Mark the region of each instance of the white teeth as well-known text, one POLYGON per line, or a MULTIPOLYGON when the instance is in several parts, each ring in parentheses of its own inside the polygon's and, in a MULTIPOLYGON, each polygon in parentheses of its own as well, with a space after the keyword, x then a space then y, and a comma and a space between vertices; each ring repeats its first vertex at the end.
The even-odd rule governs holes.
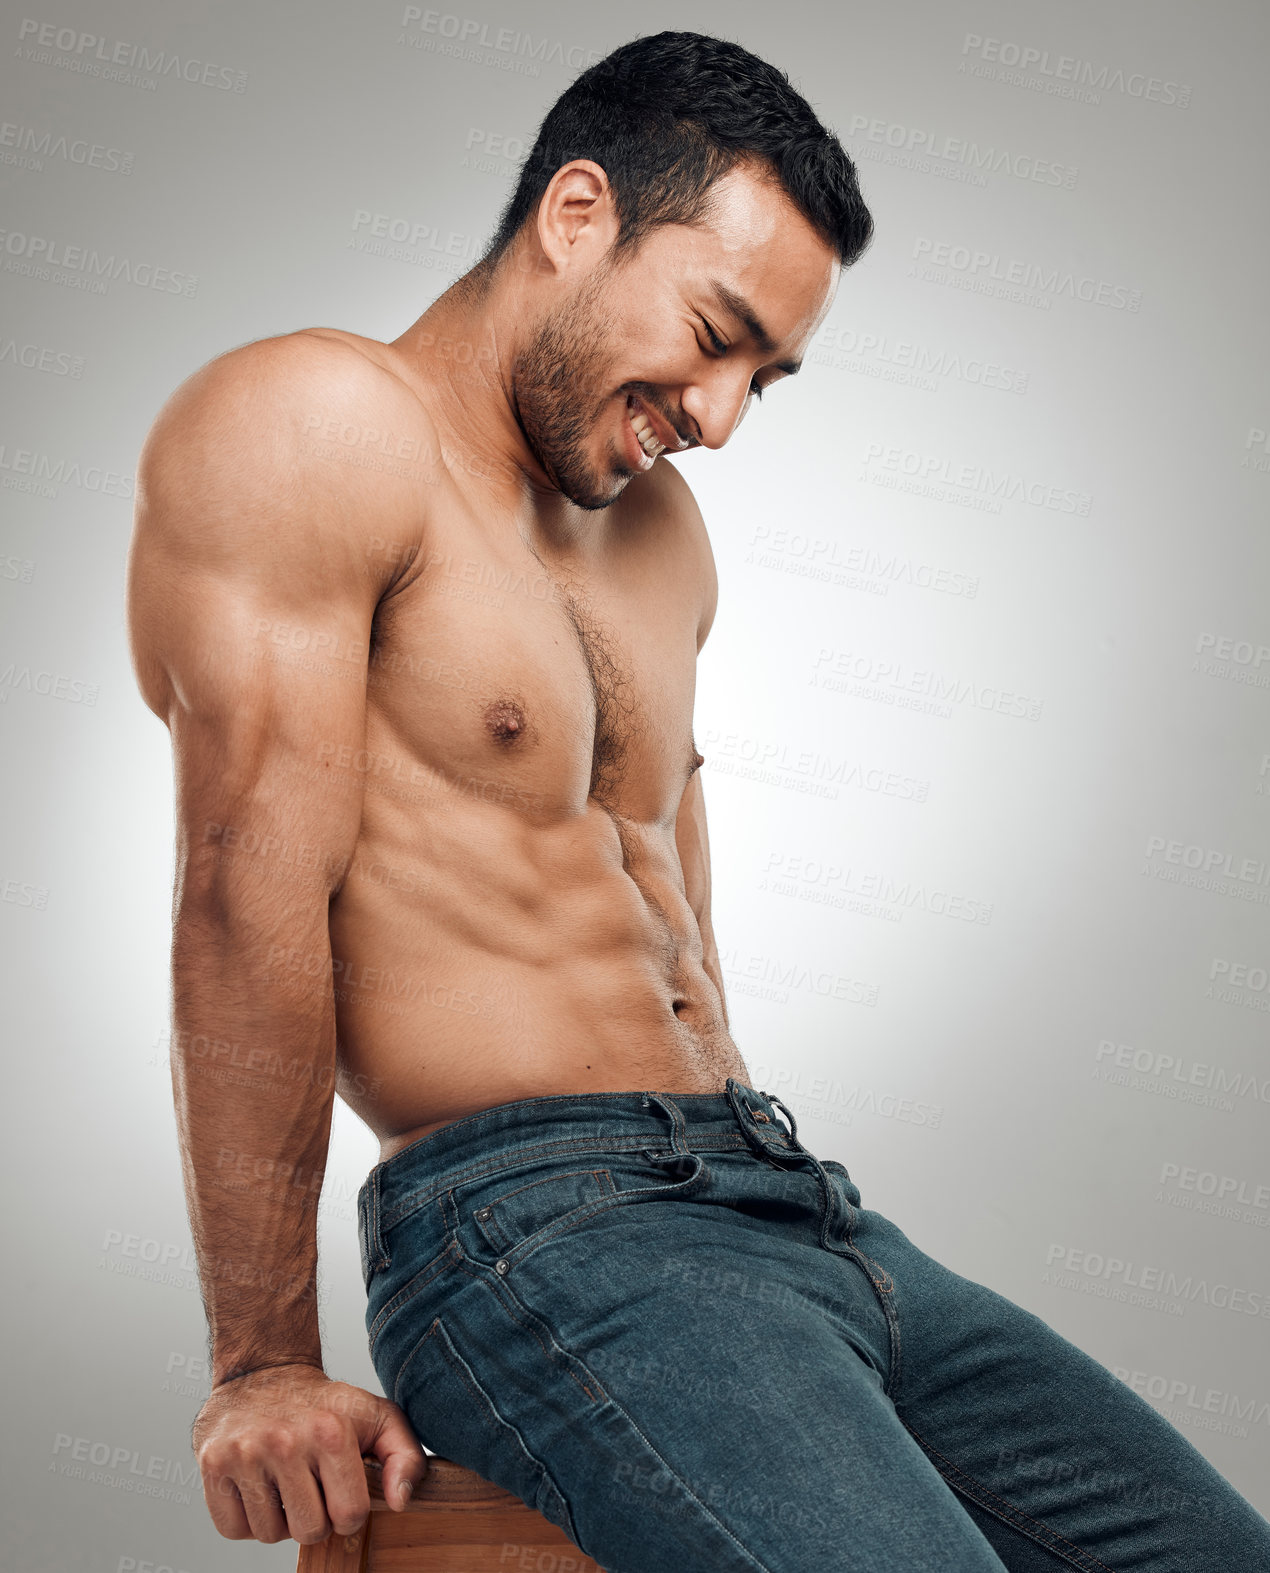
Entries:
POLYGON ((628 412, 628 417, 642 448, 650 457, 655 458, 665 451, 665 447, 656 437, 648 420, 640 410, 632 410, 628 412))

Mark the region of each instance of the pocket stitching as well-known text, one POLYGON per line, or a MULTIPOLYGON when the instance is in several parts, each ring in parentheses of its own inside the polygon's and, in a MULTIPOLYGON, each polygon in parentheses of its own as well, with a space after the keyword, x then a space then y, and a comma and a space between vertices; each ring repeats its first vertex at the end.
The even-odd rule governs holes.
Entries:
POLYGON ((701 1154, 685 1154, 697 1159, 698 1167, 688 1178, 663 1185, 643 1186, 618 1190, 596 1203, 582 1206, 565 1215, 554 1224, 545 1225, 538 1231, 503 1254, 510 1267, 526 1259, 551 1239, 574 1228, 588 1218, 649 1195, 681 1196, 686 1187, 699 1185, 708 1177, 710 1172, 701 1154), (522 1249, 533 1241, 531 1250, 522 1249))
POLYGON ((549 1363, 556 1364, 556 1357, 543 1339, 541 1328, 545 1329, 548 1337, 564 1361, 567 1373, 592 1404, 608 1402, 608 1395, 588 1365, 558 1341, 553 1331, 538 1314, 521 1305, 502 1279, 492 1283, 484 1270, 478 1270, 479 1264, 471 1263, 466 1258, 460 1245, 456 1266, 490 1291, 511 1319, 519 1325, 538 1343, 549 1363), (580 1366, 593 1385, 594 1389, 580 1378, 574 1365, 580 1366))
POLYGON ((488 1205, 497 1206, 513 1197, 542 1184, 552 1183, 557 1180, 583 1174, 604 1175, 607 1179, 610 1175, 609 1169, 584 1169, 575 1171, 567 1171, 562 1174, 553 1174, 540 1177, 516 1188, 512 1191, 507 1192, 488 1205))
MULTIPOLYGON (((609 1169, 585 1169, 540 1177, 501 1195, 493 1201, 482 1205, 492 1210, 487 1220, 473 1214, 479 1229, 493 1248, 502 1253, 514 1247, 511 1238, 501 1226, 497 1217, 497 1209, 504 1203, 536 1186, 584 1175, 592 1175, 597 1178, 602 1196, 610 1196, 617 1193, 609 1169)), ((531 1234, 523 1237, 521 1243, 533 1239, 543 1229, 552 1227, 553 1222, 563 1222, 581 1207, 591 1204, 582 1202, 555 1220, 549 1220, 531 1234)))

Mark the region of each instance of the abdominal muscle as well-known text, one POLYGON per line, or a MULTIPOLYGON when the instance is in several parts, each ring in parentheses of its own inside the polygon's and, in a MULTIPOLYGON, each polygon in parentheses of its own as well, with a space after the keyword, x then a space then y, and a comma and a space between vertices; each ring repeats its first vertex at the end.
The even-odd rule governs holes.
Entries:
POLYGON ((673 823, 618 826, 610 812, 589 798, 582 813, 544 812, 532 822, 514 807, 464 797, 425 780, 404 788, 368 781, 361 835, 351 867, 329 910, 337 1028, 338 1090, 381 1141, 381 1161, 442 1126, 497 1104, 555 1094, 658 1089, 687 1092, 721 1091, 728 1074, 747 1081, 748 1072, 725 1024, 716 988, 704 968, 697 921, 683 893, 673 823))

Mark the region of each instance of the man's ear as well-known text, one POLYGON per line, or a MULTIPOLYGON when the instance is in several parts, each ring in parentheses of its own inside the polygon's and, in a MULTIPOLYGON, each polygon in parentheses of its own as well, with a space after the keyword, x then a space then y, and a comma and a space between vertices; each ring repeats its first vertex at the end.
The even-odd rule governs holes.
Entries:
POLYGON ((543 257, 553 270, 561 274, 580 268, 587 272, 609 252, 618 234, 619 222, 611 186, 603 167, 591 160, 579 159, 562 166, 551 179, 539 203, 536 218, 536 234, 543 257))

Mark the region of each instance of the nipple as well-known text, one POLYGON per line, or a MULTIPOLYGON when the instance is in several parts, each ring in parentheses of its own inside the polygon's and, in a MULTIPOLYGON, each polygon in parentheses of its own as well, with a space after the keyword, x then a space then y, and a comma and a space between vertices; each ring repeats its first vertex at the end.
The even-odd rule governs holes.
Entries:
POLYGON ((510 699, 500 699, 488 705, 484 712, 484 719, 496 741, 503 743, 513 743, 526 732, 525 711, 517 701, 510 699))

